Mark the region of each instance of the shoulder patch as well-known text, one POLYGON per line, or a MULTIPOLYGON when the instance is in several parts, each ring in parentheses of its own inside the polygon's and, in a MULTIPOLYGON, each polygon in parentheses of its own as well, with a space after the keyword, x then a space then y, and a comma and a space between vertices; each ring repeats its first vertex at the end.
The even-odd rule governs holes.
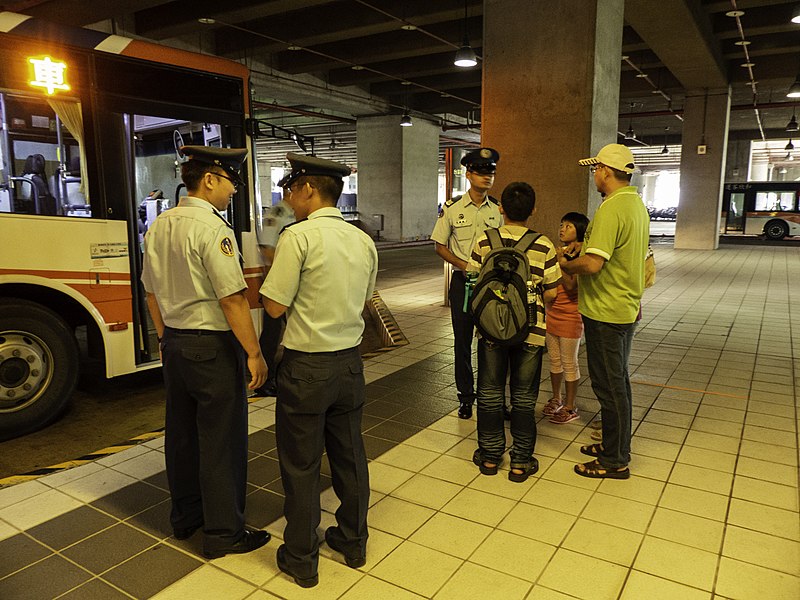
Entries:
POLYGON ((220 250, 223 255, 230 257, 234 257, 233 243, 229 237, 226 237, 221 240, 220 245, 220 250))

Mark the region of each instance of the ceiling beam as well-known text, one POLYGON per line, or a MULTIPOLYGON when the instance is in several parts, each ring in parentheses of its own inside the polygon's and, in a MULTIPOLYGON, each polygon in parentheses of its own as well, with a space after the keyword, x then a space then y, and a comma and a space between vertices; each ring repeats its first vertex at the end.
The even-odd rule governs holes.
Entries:
POLYGON ((714 38, 709 18, 697 3, 686 0, 672 0, 668 2, 661 0, 628 0, 625 4, 625 19, 635 30, 686 89, 727 87, 727 74, 718 43, 714 38))

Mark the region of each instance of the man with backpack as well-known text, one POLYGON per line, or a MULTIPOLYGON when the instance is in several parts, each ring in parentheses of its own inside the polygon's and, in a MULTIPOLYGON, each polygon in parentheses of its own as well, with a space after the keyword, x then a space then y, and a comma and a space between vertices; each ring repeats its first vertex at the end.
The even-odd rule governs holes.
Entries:
POLYGON ((535 204, 535 192, 529 184, 522 182, 508 184, 502 194, 499 208, 505 224, 497 229, 487 229, 477 242, 470 257, 468 269, 479 274, 471 295, 470 305, 480 336, 478 351, 477 419, 478 447, 472 459, 484 475, 496 475, 505 449, 503 408, 507 376, 510 372, 512 446, 509 480, 521 483, 538 470, 538 461, 533 455, 536 437, 535 404, 538 393, 541 368, 541 355, 546 333, 544 303, 555 299, 561 274, 554 246, 548 238, 527 228, 526 222, 533 213, 535 204))
POLYGON ((463 419, 472 418, 472 407, 475 397, 472 363, 472 342, 474 331, 474 322, 469 312, 464 310, 465 284, 465 273, 472 249, 476 241, 485 229, 498 227, 502 223, 497 200, 489 195, 495 176, 499 153, 491 148, 479 148, 464 155, 460 163, 466 167, 466 178, 470 184, 470 189, 459 198, 449 199, 443 206, 430 238, 435 242, 435 251, 444 261, 453 266, 448 294, 454 338, 454 357, 455 377, 459 403, 458 416, 463 419))

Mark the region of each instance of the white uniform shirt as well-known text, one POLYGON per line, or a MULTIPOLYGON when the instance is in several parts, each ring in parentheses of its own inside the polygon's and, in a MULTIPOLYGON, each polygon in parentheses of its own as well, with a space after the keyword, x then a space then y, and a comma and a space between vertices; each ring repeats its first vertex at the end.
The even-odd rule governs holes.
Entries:
POLYGON ((266 216, 263 220, 261 230, 258 236, 258 244, 262 246, 275 247, 277 246, 278 237, 282 229, 295 221, 295 217, 291 207, 283 200, 281 202, 271 207, 268 211, 266 216))
POLYGON ((287 321, 283 342, 286 348, 306 352, 329 352, 355 347, 361 342, 364 326, 362 312, 365 304, 372 296, 376 280, 378 260, 374 243, 368 235, 353 225, 344 221, 339 210, 333 206, 315 210, 309 217, 286 228, 279 238, 273 265, 260 291, 261 294, 287 307, 287 321))
POLYGON ((155 294, 166 326, 181 329, 231 330, 218 300, 247 288, 239 261, 239 251, 233 230, 221 214, 207 201, 193 197, 183 197, 177 206, 160 214, 146 233, 142 281, 146 291, 155 294))
POLYGON ((432 240, 446 246, 459 258, 468 262, 476 242, 487 228, 496 228, 503 224, 502 217, 499 211, 498 205, 487 197, 479 207, 475 205, 467 192, 461 198, 447 201, 444 206, 431 235, 432 240))

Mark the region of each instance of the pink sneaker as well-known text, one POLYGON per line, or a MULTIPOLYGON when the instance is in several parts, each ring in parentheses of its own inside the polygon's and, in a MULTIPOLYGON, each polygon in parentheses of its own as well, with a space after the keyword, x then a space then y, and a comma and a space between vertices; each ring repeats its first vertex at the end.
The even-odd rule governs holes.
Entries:
POLYGON ((544 407, 542 411, 543 415, 547 416, 551 416, 557 412, 562 406, 561 399, 551 398, 544 407))
POLYGON ((553 414, 549 420, 551 423, 560 424, 564 424, 578 419, 579 417, 578 412, 575 408, 571 410, 563 406, 553 414))

